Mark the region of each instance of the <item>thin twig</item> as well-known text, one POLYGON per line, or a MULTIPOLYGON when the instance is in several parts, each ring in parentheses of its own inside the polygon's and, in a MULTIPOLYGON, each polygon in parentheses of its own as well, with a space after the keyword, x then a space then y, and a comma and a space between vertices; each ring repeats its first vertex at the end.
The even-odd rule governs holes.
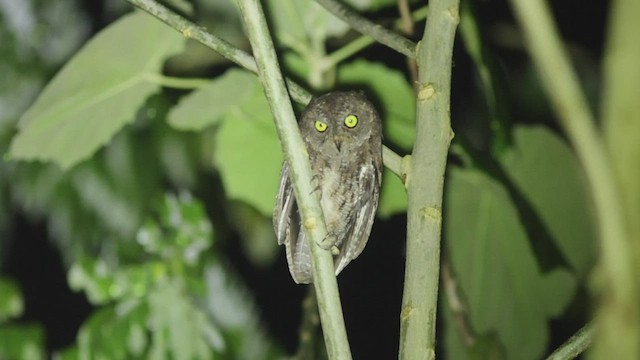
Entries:
MULTIPOLYGON (((376 40, 370 36, 365 34, 360 36, 354 40, 336 50, 326 57, 331 60, 325 66, 333 66, 346 59, 358 52, 376 42, 376 40)), ((420 21, 426 18, 428 11, 428 6, 424 6, 410 13, 410 21, 420 21)), ((403 26, 404 20, 400 19, 394 22, 394 27, 399 27, 403 26)))
POLYGON ((458 332, 461 336, 465 345, 469 348, 473 346, 477 340, 469 322, 468 313, 467 308, 463 299, 460 295, 458 286, 452 270, 450 261, 444 255, 442 270, 442 279, 446 296, 446 298, 458 329, 458 332))
POLYGON ((350 347, 347 337, 334 267, 332 253, 317 246, 325 238, 327 233, 317 191, 312 187, 312 173, 307 152, 300 133, 283 77, 280 70, 274 47, 259 0, 240 0, 239 3, 245 29, 253 50, 258 68, 258 72, 273 114, 278 134, 289 169, 290 176, 302 222, 311 251, 314 286, 317 296, 319 312, 328 355, 330 359, 351 359, 350 347))
POLYGON ((354 29, 363 34, 370 36, 380 43, 385 45, 409 57, 415 58, 416 44, 410 40, 398 34, 368 20, 335 0, 315 0, 333 14, 347 23, 354 29))
POLYGON ((298 348, 295 355, 292 358, 296 360, 303 360, 320 358, 319 350, 317 347, 317 342, 316 340, 319 329, 320 322, 315 292, 313 287, 308 287, 306 295, 302 302, 302 319, 299 332, 299 341, 298 348))
POLYGON ((546 360, 569 360, 575 358, 586 350, 591 344, 593 340, 594 330, 592 324, 587 324, 552 353, 546 360))
MULTIPOLYGON (((411 14, 409 5, 408 0, 398 0, 398 6, 399 12, 401 16, 400 23, 401 23, 400 27, 404 35, 411 37, 414 35, 414 25, 411 14)), ((411 80, 411 84, 413 84, 414 89, 417 93, 418 72, 417 65, 415 58, 406 58, 407 67, 409 71, 411 80)))
POLYGON ((408 193, 407 236, 405 277, 400 324, 400 359, 435 359, 435 336, 440 263, 440 247, 444 175, 449 147, 453 134, 450 122, 450 96, 453 47, 456 29, 459 22, 459 0, 430 0, 429 14, 423 36, 418 49, 419 83, 416 108, 416 141, 412 156, 410 176, 406 184, 408 193))

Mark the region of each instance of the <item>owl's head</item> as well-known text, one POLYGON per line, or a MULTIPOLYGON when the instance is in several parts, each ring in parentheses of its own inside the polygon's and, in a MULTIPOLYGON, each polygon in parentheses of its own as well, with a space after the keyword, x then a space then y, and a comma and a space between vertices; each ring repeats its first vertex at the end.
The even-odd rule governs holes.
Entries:
POLYGON ((301 117, 300 124, 301 132, 307 143, 315 144, 317 149, 322 149, 323 151, 343 153, 356 149, 366 144, 372 139, 381 139, 381 120, 373 105, 362 92, 354 91, 342 92, 338 91, 325 94, 315 98, 309 103, 301 117))

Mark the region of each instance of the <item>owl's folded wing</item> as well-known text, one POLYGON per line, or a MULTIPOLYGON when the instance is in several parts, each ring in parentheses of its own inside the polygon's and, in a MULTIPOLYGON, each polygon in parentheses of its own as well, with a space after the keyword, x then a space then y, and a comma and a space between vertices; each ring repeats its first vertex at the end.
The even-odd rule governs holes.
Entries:
POLYGON ((357 188, 361 193, 354 197, 359 200, 355 207, 356 211, 353 224, 346 236, 345 241, 339 254, 335 259, 336 275, 340 273, 351 261, 360 255, 367 243, 375 216, 378 202, 380 183, 380 174, 378 169, 373 162, 366 164, 360 169, 358 179, 359 186, 357 188))

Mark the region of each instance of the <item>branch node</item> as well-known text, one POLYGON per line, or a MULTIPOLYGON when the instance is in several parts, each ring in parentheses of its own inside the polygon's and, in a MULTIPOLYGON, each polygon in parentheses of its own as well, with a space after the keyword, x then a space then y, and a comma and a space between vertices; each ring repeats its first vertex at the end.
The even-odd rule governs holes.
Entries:
POLYGON ((404 306, 400 314, 401 320, 405 320, 410 317, 414 310, 412 306, 404 306))
POLYGON ((456 4, 456 6, 450 7, 447 12, 449 16, 455 24, 458 24, 460 21, 459 12, 459 8, 456 4))
POLYGON ((426 206, 428 207, 421 208, 419 211, 420 216, 424 219, 430 219, 435 222, 435 223, 440 224, 442 219, 442 214, 440 208, 435 206, 426 206))
POLYGON ((402 181, 405 186, 405 188, 407 188, 410 180, 411 159, 411 155, 407 155, 402 158, 400 166, 400 176, 402 181))
POLYGON ((435 93, 435 89, 432 84, 420 84, 419 87, 418 96, 418 100, 421 102, 426 102, 434 97, 435 93))
POLYGON ((310 231, 314 230, 317 225, 315 217, 309 217, 304 220, 304 227, 309 231, 310 231))

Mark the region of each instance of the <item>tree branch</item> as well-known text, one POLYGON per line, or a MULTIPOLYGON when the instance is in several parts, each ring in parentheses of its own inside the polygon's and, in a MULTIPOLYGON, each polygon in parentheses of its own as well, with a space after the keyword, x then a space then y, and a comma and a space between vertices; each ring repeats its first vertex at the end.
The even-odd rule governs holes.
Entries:
POLYGON ((586 350, 591 344, 593 339, 594 330, 592 324, 588 324, 583 327, 550 355, 546 360, 566 360, 573 359, 586 350))
MULTIPOLYGON (((373 44, 376 40, 368 35, 365 34, 336 50, 327 56, 330 60, 327 65, 335 65, 356 53, 357 52, 373 44)), ((419 21, 426 18, 428 10, 428 6, 423 6, 410 14, 410 21, 419 21)), ((404 23, 403 19, 395 21, 394 26, 396 27, 401 27, 404 23)))
POLYGON ((448 151, 453 134, 450 123, 450 96, 453 44, 458 21, 459 0, 431 0, 429 4, 429 13, 424 34, 419 46, 417 60, 419 68, 419 78, 417 102, 416 141, 412 156, 410 177, 407 181, 408 198, 406 263, 404 289, 400 322, 400 359, 433 359, 435 355, 435 332, 440 264, 440 246, 444 176, 448 151))
POLYGON ((410 40, 398 34, 372 22, 356 13, 335 0, 315 0, 321 5, 336 16, 344 21, 354 29, 363 34, 368 35, 380 43, 385 45, 411 58, 415 58, 416 44, 410 40))
POLYGON ((259 77, 262 83, 274 117, 277 130, 289 168, 290 177, 293 185, 298 206, 311 252, 315 291, 317 295, 320 317, 329 359, 352 359, 346 332, 335 273, 332 253, 317 246, 327 235, 322 209, 319 202, 318 192, 314 191, 311 181, 312 175, 307 152, 300 133, 283 77, 280 71, 276 54, 259 0, 238 0, 247 34, 252 46, 258 68, 259 77))

